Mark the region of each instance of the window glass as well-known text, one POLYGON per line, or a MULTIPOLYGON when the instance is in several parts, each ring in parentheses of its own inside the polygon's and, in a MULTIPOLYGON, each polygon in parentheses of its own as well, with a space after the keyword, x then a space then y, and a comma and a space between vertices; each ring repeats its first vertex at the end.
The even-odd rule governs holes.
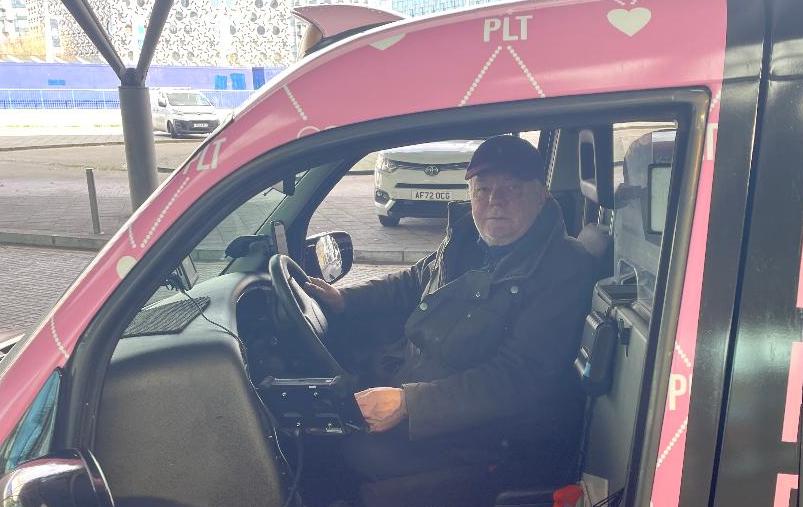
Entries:
POLYGON ((21 463, 48 454, 52 438, 60 380, 60 371, 55 371, 48 379, 16 427, 5 442, 0 447, 0 474, 4 474, 15 468, 21 463))
POLYGON ((226 217, 193 249, 191 256, 195 263, 198 270, 200 282, 216 276, 227 263, 224 254, 226 247, 237 237, 245 235, 256 234, 268 218, 287 196, 275 188, 271 187, 259 193, 247 201, 226 217))
MULTIPOLYGON (((396 262, 409 264, 435 250, 445 234, 447 207, 449 202, 468 200, 468 184, 465 178, 466 168, 475 150, 487 137, 481 136, 471 139, 455 139, 392 147, 367 155, 355 164, 348 173, 327 196, 312 217, 308 231, 310 235, 335 230, 344 230, 351 234, 358 257, 363 253, 377 262, 396 262), (383 253, 400 251, 404 252, 393 257, 382 258, 383 253)), ((537 147, 540 131, 523 131, 515 134, 537 147)))
POLYGON ((344 230, 350 234, 358 257, 364 254, 369 259, 379 260, 383 252, 402 250, 409 253, 407 259, 402 255, 394 259, 389 257, 386 262, 410 263, 434 250, 442 239, 445 231, 447 206, 449 202, 468 199, 465 171, 471 156, 484 138, 447 140, 393 147, 369 154, 355 164, 348 173, 327 196, 312 216, 308 231, 309 235, 336 230, 344 230))
MULTIPOLYGON (((287 196, 276 188, 270 187, 251 198, 217 224, 212 230, 192 251, 189 257, 182 262, 185 271, 192 279, 193 284, 201 283, 219 275, 224 268, 228 265, 231 259, 226 258, 225 253, 226 247, 239 236, 256 234, 271 215, 287 196)), ((176 294, 175 290, 165 287, 160 287, 149 300, 148 304, 161 300, 176 294)))
POLYGON ((208 106, 212 104, 200 93, 168 93, 167 95, 168 103, 173 106, 208 106))
POLYGON ((614 236, 615 276, 623 283, 637 283, 637 302, 643 311, 651 312, 660 252, 660 247, 668 203, 668 194, 675 140, 675 123, 640 123, 614 124, 614 157, 615 161, 614 182, 615 193, 614 236))

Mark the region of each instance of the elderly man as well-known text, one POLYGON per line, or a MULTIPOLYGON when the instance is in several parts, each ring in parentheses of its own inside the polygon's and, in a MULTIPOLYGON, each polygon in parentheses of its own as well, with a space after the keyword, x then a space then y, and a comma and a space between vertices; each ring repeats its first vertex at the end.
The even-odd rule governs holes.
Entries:
POLYGON ((545 185, 545 169, 541 155, 529 142, 506 134, 485 140, 476 150, 466 171, 471 203, 451 203, 446 237, 436 252, 403 272, 353 287, 339 290, 318 279, 306 288, 343 322, 378 315, 406 319, 398 354, 383 358, 387 382, 354 395, 372 433, 360 435, 347 445, 347 459, 368 479, 379 480, 457 466, 472 460, 494 461, 506 444, 509 453, 528 455, 537 465, 528 467, 534 479, 552 480, 560 463, 573 463, 582 415, 583 396, 572 368, 592 288, 591 258, 578 242, 567 235, 559 205, 549 195, 545 185))

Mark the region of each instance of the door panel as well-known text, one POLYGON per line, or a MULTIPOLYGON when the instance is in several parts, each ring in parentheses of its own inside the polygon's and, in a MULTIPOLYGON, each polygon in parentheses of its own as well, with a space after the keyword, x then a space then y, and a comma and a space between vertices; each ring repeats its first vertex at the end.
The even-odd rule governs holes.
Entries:
POLYGON ((803 365, 793 352, 800 351, 802 324, 800 311, 797 307, 801 253, 801 199, 803 188, 803 110, 790 104, 803 104, 803 81, 771 80, 768 85, 767 102, 759 137, 758 162, 750 181, 754 185, 743 271, 743 280, 738 308, 738 321, 719 470, 716 485, 715 506, 747 505, 795 505, 797 501, 791 487, 799 470, 799 451, 798 434, 800 389, 791 384, 803 365), (797 371, 789 375, 794 361, 797 371))

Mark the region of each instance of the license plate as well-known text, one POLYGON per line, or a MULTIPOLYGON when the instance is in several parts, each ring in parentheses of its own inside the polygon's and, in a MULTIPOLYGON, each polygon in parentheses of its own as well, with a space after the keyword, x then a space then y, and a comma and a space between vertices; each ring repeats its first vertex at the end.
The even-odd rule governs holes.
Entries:
POLYGON ((419 200, 428 200, 443 201, 447 201, 451 199, 451 193, 447 191, 414 191, 413 195, 414 199, 419 200))
POLYGON ((193 126, 195 128, 207 128, 209 124, 207 123, 194 123, 193 126))

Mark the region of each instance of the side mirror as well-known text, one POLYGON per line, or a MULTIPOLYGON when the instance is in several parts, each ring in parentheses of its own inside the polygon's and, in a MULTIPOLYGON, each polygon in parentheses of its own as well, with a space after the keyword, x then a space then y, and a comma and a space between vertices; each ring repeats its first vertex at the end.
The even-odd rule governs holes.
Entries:
POLYGON ((113 507, 114 503, 108 484, 97 462, 91 452, 71 449, 52 454, 22 463, 0 478, 0 506, 39 507, 46 505, 50 507, 72 507, 78 505, 92 507, 113 507))
POLYGON ((158 106, 161 107, 167 107, 167 104, 165 99, 161 98, 160 97, 157 101, 158 106))
POLYGON ((344 277, 350 270, 353 264, 353 247, 350 235, 345 232, 329 232, 307 238, 304 259, 304 270, 311 276, 320 277, 328 283, 332 283, 344 277))

